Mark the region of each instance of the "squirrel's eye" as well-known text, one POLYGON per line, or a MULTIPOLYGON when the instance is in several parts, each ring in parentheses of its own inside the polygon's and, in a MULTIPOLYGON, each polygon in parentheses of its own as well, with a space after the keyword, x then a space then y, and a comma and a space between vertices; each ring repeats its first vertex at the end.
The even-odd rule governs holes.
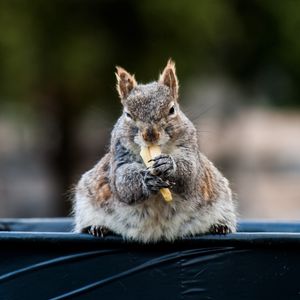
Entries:
POLYGON ((175 108, 176 107, 172 106, 169 111, 169 115, 173 115, 175 112, 175 108))
POLYGON ((132 119, 131 113, 130 115, 128 112, 125 112, 125 114, 128 118, 132 119))

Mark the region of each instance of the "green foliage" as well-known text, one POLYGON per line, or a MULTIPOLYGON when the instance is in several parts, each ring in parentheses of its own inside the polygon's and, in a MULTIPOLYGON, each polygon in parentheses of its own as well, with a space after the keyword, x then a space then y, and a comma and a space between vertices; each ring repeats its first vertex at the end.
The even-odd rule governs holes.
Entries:
POLYGON ((234 1, 212 0, 169 1, 163 0, 141 1, 91 1, 77 0, 31 1, 1 0, 0 5, 0 100, 39 102, 41 94, 63 94, 65 99, 74 110, 79 113, 91 105, 105 101, 112 109, 118 107, 117 101, 109 101, 117 96, 114 92, 114 67, 117 63, 136 73, 138 80, 145 81, 153 79, 153 72, 162 68, 168 57, 173 57, 177 63, 181 80, 207 73, 223 73, 241 85, 256 86, 271 99, 271 104, 296 106, 300 104, 297 100, 300 95, 298 84, 300 77, 300 41, 299 37, 300 17, 300 4, 296 1, 275 2, 269 1, 234 1))

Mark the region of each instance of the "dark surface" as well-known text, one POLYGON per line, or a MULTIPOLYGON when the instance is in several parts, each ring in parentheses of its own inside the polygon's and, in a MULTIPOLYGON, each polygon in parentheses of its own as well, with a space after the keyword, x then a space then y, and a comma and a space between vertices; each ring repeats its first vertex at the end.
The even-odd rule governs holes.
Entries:
POLYGON ((169 243, 162 243, 147 245, 125 242, 117 236, 109 236, 105 238, 96 238, 88 235, 67 233, 71 227, 71 219, 39 220, 2 220, 1 227, 9 231, 0 232, 0 299, 121 299, 222 299, 300 299, 300 223, 288 223, 240 222, 239 233, 224 236, 214 235, 201 236, 169 243))

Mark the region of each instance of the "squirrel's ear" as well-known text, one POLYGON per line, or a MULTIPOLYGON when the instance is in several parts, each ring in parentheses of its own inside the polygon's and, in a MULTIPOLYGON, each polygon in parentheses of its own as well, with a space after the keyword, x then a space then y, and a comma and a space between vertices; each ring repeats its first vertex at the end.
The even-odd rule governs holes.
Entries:
POLYGON ((134 75, 129 74, 126 70, 118 66, 116 66, 117 71, 116 72, 117 83, 116 87, 118 92, 121 99, 121 100, 127 97, 130 92, 137 84, 136 79, 135 81, 134 75))
POLYGON ((178 98, 178 91, 179 87, 178 80, 176 74, 176 70, 174 60, 173 62, 170 58, 165 68, 159 77, 159 82, 169 87, 172 96, 176 99, 178 98))

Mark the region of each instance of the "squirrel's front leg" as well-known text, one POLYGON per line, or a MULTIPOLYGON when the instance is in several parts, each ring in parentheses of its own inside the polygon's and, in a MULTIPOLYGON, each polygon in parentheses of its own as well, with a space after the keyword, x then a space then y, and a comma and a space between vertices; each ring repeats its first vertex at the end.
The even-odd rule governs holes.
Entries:
POLYGON ((166 182, 170 184, 172 190, 178 193, 185 193, 188 186, 192 185, 193 181, 196 176, 197 172, 195 161, 192 157, 189 157, 189 153, 184 153, 184 151, 181 155, 177 155, 162 154, 154 158, 152 167, 149 169, 151 173, 159 177, 166 182), (191 183, 188 185, 185 183, 191 183))
POLYGON ((152 174, 158 176, 164 180, 168 180, 175 173, 176 169, 176 164, 172 156, 167 154, 162 154, 152 159, 153 163, 153 164, 149 169, 151 173, 152 174))
POLYGON ((163 181, 161 178, 150 173, 150 171, 143 168, 140 164, 136 163, 131 163, 129 164, 125 164, 120 167, 116 170, 115 181, 115 187, 120 201, 130 204, 140 203, 149 198, 150 195, 157 193, 160 189, 165 187, 169 187, 169 184, 163 181))

